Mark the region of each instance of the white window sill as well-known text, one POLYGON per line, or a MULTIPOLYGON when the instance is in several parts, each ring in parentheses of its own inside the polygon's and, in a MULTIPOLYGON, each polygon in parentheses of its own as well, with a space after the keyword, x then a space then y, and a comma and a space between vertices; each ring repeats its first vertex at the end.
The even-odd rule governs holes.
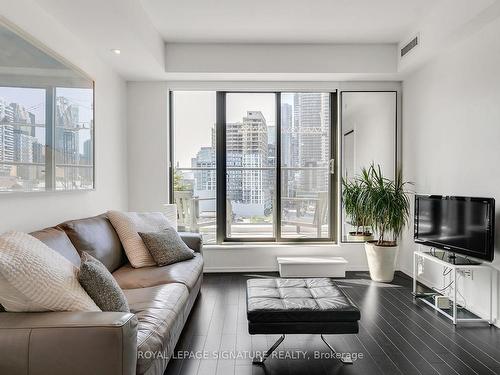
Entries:
POLYGON ((203 250, 242 250, 251 248, 253 249, 257 248, 262 249, 270 248, 268 249, 285 248, 289 249, 294 248, 301 249, 305 247, 312 248, 310 247, 319 248, 336 248, 340 247, 340 244, 335 242, 283 242, 279 243, 259 242, 228 242, 221 244, 209 244, 203 245, 203 250))

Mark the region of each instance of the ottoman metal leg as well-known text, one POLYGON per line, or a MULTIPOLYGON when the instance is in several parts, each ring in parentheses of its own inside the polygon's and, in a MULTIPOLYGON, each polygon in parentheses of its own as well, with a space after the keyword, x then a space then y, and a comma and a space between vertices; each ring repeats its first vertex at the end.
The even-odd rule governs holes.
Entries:
MULTIPOLYGON (((348 353, 345 354, 347 355, 343 355, 340 357, 340 361, 344 364, 353 364, 353 362, 350 354, 348 353)), ((325 344, 326 344, 333 354, 337 353, 333 347, 328 343, 323 335, 324 334, 321 334, 321 338, 325 344)))
POLYGON ((285 335, 283 334, 268 350, 264 355, 265 356, 261 357, 260 356, 253 359, 252 363, 255 364, 263 364, 266 359, 270 356, 283 341, 285 339, 285 335))

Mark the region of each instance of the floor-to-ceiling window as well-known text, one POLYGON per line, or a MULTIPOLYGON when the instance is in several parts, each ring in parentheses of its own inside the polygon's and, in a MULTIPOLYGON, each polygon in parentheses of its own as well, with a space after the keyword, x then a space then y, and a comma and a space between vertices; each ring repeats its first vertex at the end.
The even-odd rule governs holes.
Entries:
POLYGON ((288 239, 299 238, 331 238, 331 207, 333 163, 333 137, 331 115, 331 95, 327 93, 316 93, 281 93, 281 236, 288 239))
POLYGON ((334 176, 336 93, 323 92, 232 92, 172 91, 171 96, 171 159, 173 163, 171 170, 171 199, 177 204, 181 229, 203 233, 205 243, 243 241, 285 242, 296 241, 331 241, 335 239, 333 203, 335 197, 334 176))
POLYGON ((216 243, 216 216, 217 212, 216 187, 216 93, 212 91, 177 91, 171 93, 171 153, 170 157, 172 162, 170 175, 171 187, 171 201, 177 205, 179 230, 196 232, 203 233, 204 243, 216 243))
POLYGON ((226 194, 225 198, 226 210, 226 239, 248 240, 257 239, 267 239, 276 237, 276 135, 276 102, 274 93, 226 93, 225 139, 225 148, 224 153, 226 173, 226 194))

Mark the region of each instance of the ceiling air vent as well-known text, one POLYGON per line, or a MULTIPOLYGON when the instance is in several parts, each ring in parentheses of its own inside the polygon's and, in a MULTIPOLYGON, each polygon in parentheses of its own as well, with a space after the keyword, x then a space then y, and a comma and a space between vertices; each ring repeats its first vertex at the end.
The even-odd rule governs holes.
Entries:
POLYGON ((401 48, 400 53, 401 57, 403 57, 407 54, 413 49, 418 46, 419 42, 419 38, 417 34, 410 42, 409 42, 403 47, 401 48))

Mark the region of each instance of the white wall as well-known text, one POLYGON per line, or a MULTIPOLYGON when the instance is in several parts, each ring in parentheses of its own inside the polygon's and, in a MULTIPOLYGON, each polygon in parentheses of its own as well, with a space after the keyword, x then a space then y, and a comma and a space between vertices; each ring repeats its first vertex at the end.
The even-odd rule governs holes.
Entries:
MULTIPOLYGON (((500 45, 497 40, 500 33, 500 18, 450 48, 405 79, 403 83, 403 165, 405 178, 416 182, 415 188, 418 193, 493 197, 497 198, 496 252, 493 267, 500 270, 500 80, 500 45)), ((487 301, 488 281, 484 275, 475 274, 473 280, 459 281, 465 292, 465 299, 472 309, 483 314, 488 311, 487 301)), ((411 275, 412 253, 416 248, 409 230, 406 234, 400 259, 400 268, 411 275)), ((427 268, 423 278, 442 287, 442 270, 427 268)), ((498 312, 498 288, 497 284, 495 305, 498 312)))
POLYGON ((0 195, 0 233, 11 229, 29 231, 56 224, 64 220, 98 214, 112 208, 127 209, 127 169, 125 108, 126 88, 124 81, 97 58, 91 49, 71 34, 54 19, 45 13, 36 2, 28 0, 18 0, 14 1, 2 0, 0 4, 3 17, 28 33, 35 36, 42 43, 84 71, 95 80, 95 114, 96 190, 88 192, 46 193, 12 194, 0 195))
POLYGON ((397 46, 393 44, 261 44, 170 43, 165 46, 165 56, 166 72, 170 73, 179 72, 202 73, 343 73, 397 73, 397 46))
POLYGON ((168 90, 166 82, 127 82, 127 102, 128 158, 128 182, 129 190, 128 202, 130 211, 157 211, 161 209, 161 204, 168 203, 168 155, 169 151, 168 126, 168 90))
MULTIPOLYGON (((283 89, 292 90, 335 90, 339 89, 352 90, 397 90, 401 99, 401 82, 265 82, 256 81, 252 82, 129 82, 127 86, 128 110, 127 109, 129 142, 128 150, 129 166, 129 210, 161 210, 161 204, 167 201, 168 191, 168 90, 175 90, 278 90, 283 89)), ((264 271, 277 270, 276 256, 324 255, 329 256, 343 256, 349 261, 348 270, 367 270, 363 244, 343 244, 336 245, 331 244, 313 245, 302 244, 288 245, 278 245, 274 244, 260 245, 255 244, 207 246, 204 256, 206 272, 223 271, 264 271)))

